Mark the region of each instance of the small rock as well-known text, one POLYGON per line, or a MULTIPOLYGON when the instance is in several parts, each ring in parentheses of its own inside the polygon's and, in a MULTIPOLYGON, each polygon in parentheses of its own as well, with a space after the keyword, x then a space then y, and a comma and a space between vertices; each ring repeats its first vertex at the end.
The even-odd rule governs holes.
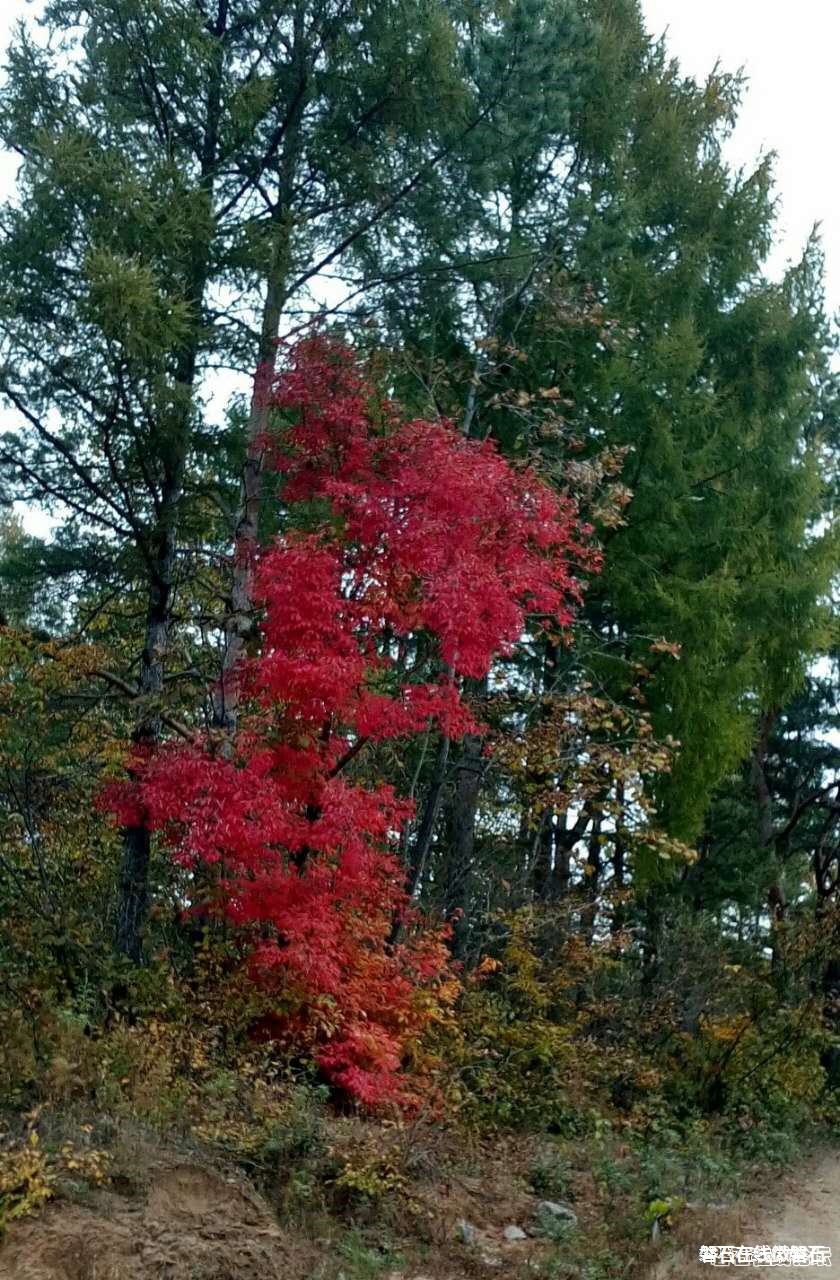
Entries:
POLYGON ((470 1246, 474 1246, 477 1241, 477 1232, 475 1227, 470 1223, 463 1219, 459 1219, 456 1225, 459 1234, 464 1244, 470 1246))
POLYGON ((504 1239, 508 1242, 514 1242, 526 1240, 527 1236, 526 1232, 520 1227, 512 1224, 506 1227, 503 1232, 504 1239))
POLYGON ((578 1221, 577 1214, 567 1205, 561 1203, 548 1200, 543 1200, 538 1203, 537 1208, 537 1213, 542 1216, 551 1217, 568 1222, 571 1225, 576 1225, 578 1221))

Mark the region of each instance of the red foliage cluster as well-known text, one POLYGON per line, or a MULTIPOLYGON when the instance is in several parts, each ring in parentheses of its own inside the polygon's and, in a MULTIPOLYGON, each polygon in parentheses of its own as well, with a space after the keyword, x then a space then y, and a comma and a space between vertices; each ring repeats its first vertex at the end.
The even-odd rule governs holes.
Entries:
POLYGON ((408 1048, 430 1017, 429 992, 449 974, 445 930, 426 928, 411 913, 394 844, 411 810, 386 784, 368 787, 348 779, 345 768, 366 743, 414 734, 433 722, 454 738, 475 726, 459 692, 462 676, 483 677, 495 656, 512 651, 533 614, 547 627, 566 623, 579 590, 570 567, 582 557, 573 503, 555 494, 529 469, 514 469, 490 444, 466 440, 450 424, 401 420, 396 405, 377 397, 349 350, 320 337, 298 344, 268 392, 281 425, 265 442, 269 463, 284 475, 282 495, 291 526, 306 524, 317 532, 288 532, 259 554, 254 575, 257 601, 263 609, 262 651, 237 673, 248 701, 231 754, 219 753, 209 741, 166 749, 140 768, 140 781, 110 791, 109 803, 124 820, 140 806, 146 824, 161 831, 185 865, 222 862, 226 913, 253 934, 253 971, 283 992, 283 1002, 328 1079, 365 1105, 409 1101, 412 1091, 400 1069, 408 1048), (395 917, 405 921, 400 941, 392 941, 395 917))
POLYGON ((362 588, 369 621, 376 630, 389 625, 397 635, 426 629, 438 638, 442 660, 457 673, 478 677, 485 675, 494 655, 509 652, 521 637, 525 610, 554 624, 567 622, 578 587, 570 572, 570 560, 583 556, 573 502, 554 493, 528 468, 515 470, 490 442, 467 440, 447 422, 400 421, 394 404, 378 400, 364 378, 349 363, 349 353, 319 337, 298 345, 273 391, 276 405, 296 415, 296 425, 282 439, 284 450, 269 440, 276 466, 287 474, 286 500, 324 499, 341 528, 342 565, 362 588))

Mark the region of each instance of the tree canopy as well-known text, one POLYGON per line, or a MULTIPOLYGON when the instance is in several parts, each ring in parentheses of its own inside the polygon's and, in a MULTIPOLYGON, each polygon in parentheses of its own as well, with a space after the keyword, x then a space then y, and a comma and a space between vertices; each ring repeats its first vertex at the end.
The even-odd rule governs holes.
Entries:
POLYGON ((791 1041, 811 1057, 798 1101, 805 1108, 835 1071, 838 868, 836 563, 837 407, 834 328, 826 312, 819 236, 777 277, 766 266, 777 229, 772 156, 736 172, 726 154, 745 85, 719 67, 697 82, 646 31, 638 0, 85 0, 53 0, 11 39, 0 89, 0 141, 19 161, 15 188, 0 208, 0 947, 13 998, 96 1035, 192 1004, 208 1019, 226 1001, 238 1009, 234 1038, 273 1044, 272 1079, 307 1065, 344 1104, 442 1107, 441 1062, 462 1081, 464 1102, 497 1122, 532 1119, 531 1072, 556 1126, 574 1110, 560 1062, 576 1073, 593 1043, 601 1056, 581 1092, 608 1115, 640 1114, 643 1078, 672 1116, 759 1115, 763 1033, 784 1065, 791 1041), (30 533, 30 511, 50 516, 49 535, 30 533))

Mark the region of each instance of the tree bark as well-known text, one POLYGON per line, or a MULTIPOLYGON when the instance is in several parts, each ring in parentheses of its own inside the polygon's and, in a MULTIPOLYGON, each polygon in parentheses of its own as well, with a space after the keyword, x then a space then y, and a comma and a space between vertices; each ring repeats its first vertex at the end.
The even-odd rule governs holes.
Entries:
MULTIPOLYGON (((177 511, 177 493, 173 493, 171 503, 172 523, 160 540, 159 553, 149 593, 144 647, 142 652, 138 692, 146 707, 133 735, 134 745, 151 748, 159 740, 161 728, 159 701, 163 691, 164 657, 167 646, 171 607, 175 545, 174 519, 177 511)), ((125 826, 122 835, 122 848, 115 942, 117 951, 135 963, 140 963, 142 949, 142 933, 148 902, 148 876, 150 852, 150 832, 144 824, 125 826)))
POLYGON ((531 877, 532 896, 536 902, 545 903, 551 895, 551 882, 553 873, 555 828, 554 823, 554 810, 548 807, 540 814, 539 823, 533 844, 533 853, 531 877))
POLYGON ((420 823, 411 853, 411 858, 407 880, 407 889, 412 899, 419 896, 442 800, 450 748, 450 739, 444 735, 440 739, 437 751, 432 775, 426 797, 420 823))
POLYGON ((468 948, 471 920, 471 888, 475 843, 475 826, 479 794, 485 767, 485 761, 482 752, 482 738, 478 735, 470 734, 465 736, 460 758, 456 767, 452 807, 450 817, 450 845, 446 868, 445 893, 444 905, 447 915, 455 917, 453 924, 453 955, 462 960, 468 948))
MULTIPOLYGON (((531 888, 534 901, 545 904, 558 894, 559 861, 564 855, 568 880, 569 854, 561 847, 562 833, 558 826, 559 817, 555 805, 547 805, 539 813, 532 862, 531 888)), ((542 659, 538 690, 543 699, 549 697, 554 691, 558 675, 556 647, 547 640, 541 643, 542 659)), ((527 774, 535 796, 554 792, 557 780, 553 771, 547 771, 541 763, 530 769, 527 774)), ((539 709, 540 720, 548 720, 551 714, 551 707, 545 702, 539 709)))
MULTIPOLYGON (((619 832, 615 832, 612 861, 613 881, 613 887, 616 892, 616 899, 610 924, 610 930, 613 936, 621 932, 625 926, 626 918, 626 911, 623 899, 623 893, 626 883, 626 865, 625 848, 619 832)), ((623 808, 623 787, 619 786, 618 790, 620 803, 623 808)))
MULTIPOLYGON (((137 691, 143 708, 132 738, 136 745, 152 748, 161 739, 161 700, 164 684, 165 656, 168 647, 174 589, 179 516, 189 449, 193 397, 201 345, 200 324, 209 277, 210 239, 194 241, 186 294, 195 322, 192 339, 179 351, 175 366, 171 423, 162 425, 165 440, 163 478, 156 524, 149 540, 149 584, 145 632, 137 691)), ((142 959, 142 936, 147 912, 150 834, 145 825, 133 825, 123 828, 115 941, 116 950, 136 964, 142 959)), ((220 0, 217 22, 212 32, 218 42, 208 78, 205 122, 201 155, 200 184, 208 204, 212 206, 219 137, 223 59, 222 37, 227 23, 227 0, 220 0)))
POLYGON ((221 677, 213 698, 213 723, 229 737, 236 731, 239 705, 237 670, 254 634, 253 599, 253 572, 258 536, 264 434, 268 424, 268 396, 276 364, 276 347, 284 299, 283 290, 287 275, 282 243, 288 236, 287 228, 279 231, 275 242, 262 317, 259 362, 254 379, 247 431, 246 457, 241 478, 239 507, 234 536, 234 556, 231 576, 230 605, 226 618, 221 677))
POLYGON ((234 533, 234 552, 229 609, 226 617, 221 676, 213 701, 213 722, 230 739, 236 731, 239 705, 237 669, 254 636, 253 573, 257 547, 264 448, 263 442, 269 419, 268 397, 276 367, 276 351, 283 311, 287 298, 291 260, 293 215, 291 197, 301 156, 301 125, 306 106, 310 70, 302 14, 299 6, 294 19, 294 40, 292 59, 298 69, 284 127, 285 140, 278 168, 279 196, 272 215, 273 231, 254 380, 247 429, 246 454, 240 486, 239 508, 234 533))
POLYGON ((587 946, 591 946, 594 938, 602 864, 601 851, 601 815, 596 813, 589 836, 587 862, 583 889, 584 903, 580 913, 580 928, 587 946))
POLYGON ((758 833, 762 845, 770 845, 774 839, 774 828, 772 806, 772 798, 766 774, 766 761, 770 738, 778 713, 774 710, 764 712, 760 720, 758 734, 753 749, 750 762, 751 780, 756 801, 758 816, 758 833))

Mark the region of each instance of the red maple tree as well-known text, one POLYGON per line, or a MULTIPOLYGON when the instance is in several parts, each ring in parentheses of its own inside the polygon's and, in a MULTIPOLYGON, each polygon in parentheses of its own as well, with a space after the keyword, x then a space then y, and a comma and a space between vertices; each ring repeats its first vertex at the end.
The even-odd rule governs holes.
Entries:
POLYGON ((465 439, 449 422, 404 421, 396 404, 377 395, 350 348, 313 336, 290 350, 284 370, 266 387, 277 425, 263 443, 270 463, 280 474, 287 531, 259 553, 254 568, 255 603, 261 610, 262 649, 236 672, 247 711, 225 753, 209 736, 191 745, 172 745, 135 767, 136 780, 109 788, 108 802, 122 821, 139 818, 162 836, 185 866, 222 863, 223 908, 230 919, 252 934, 252 972, 277 990, 286 1031, 309 1045, 326 1078, 362 1104, 410 1103, 417 1091, 401 1069, 408 1048, 430 1018, 430 993, 451 978, 445 928, 426 926, 410 908, 395 847, 412 807, 385 784, 365 785, 347 772, 366 744, 415 734, 434 722, 452 738, 477 727, 461 695, 462 677, 485 677, 495 657, 511 653, 529 625, 555 629, 568 624, 579 589, 573 566, 594 562, 572 501, 552 491, 530 468, 515 468, 489 443, 465 439), (405 925, 394 942, 394 918, 405 925))

